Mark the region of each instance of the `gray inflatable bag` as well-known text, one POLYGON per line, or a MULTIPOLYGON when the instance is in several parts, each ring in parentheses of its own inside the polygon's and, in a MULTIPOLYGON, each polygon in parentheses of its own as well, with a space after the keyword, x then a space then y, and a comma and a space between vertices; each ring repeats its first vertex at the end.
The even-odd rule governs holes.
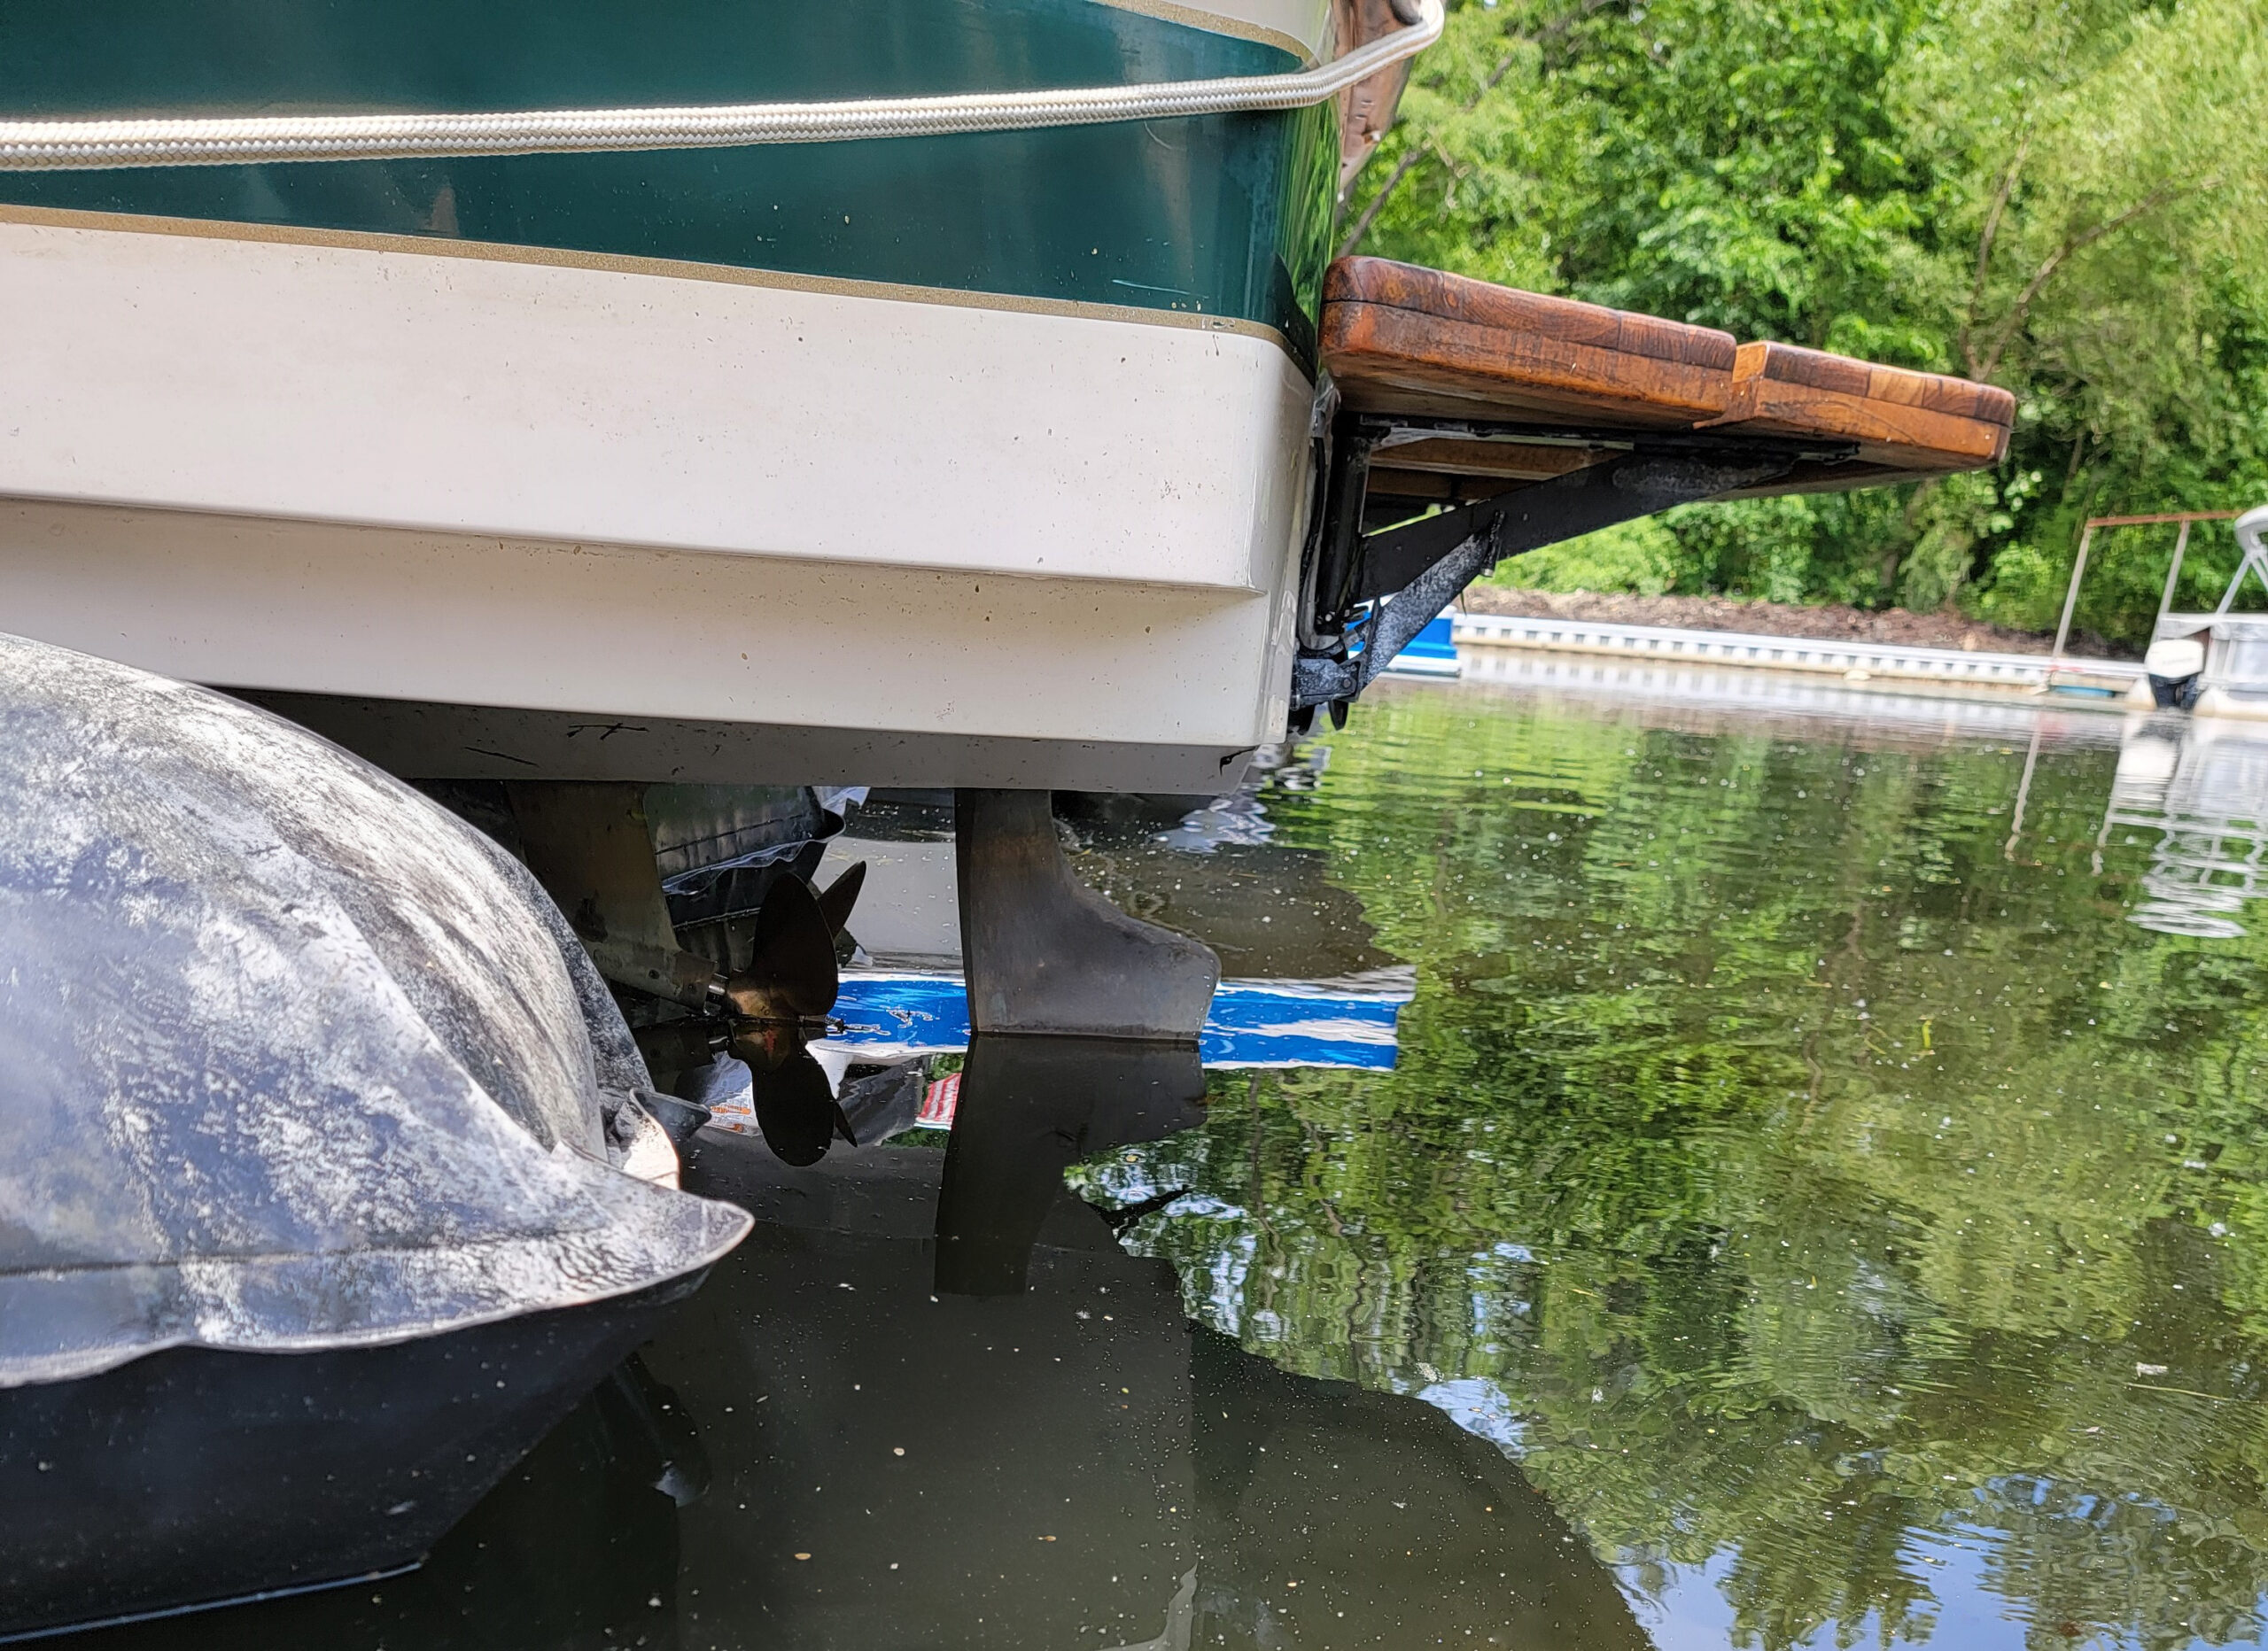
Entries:
POLYGON ((221 695, 50 646, 0 635, 0 1387, 72 1379, 175 1345, 287 1353, 392 1342, 632 1292, 709 1265, 749 1230, 743 1212, 634 1179, 610 1165, 607 1128, 647 1077, 618 1012, 554 906, 518 864, 471 828, 388 775, 293 725, 221 695))

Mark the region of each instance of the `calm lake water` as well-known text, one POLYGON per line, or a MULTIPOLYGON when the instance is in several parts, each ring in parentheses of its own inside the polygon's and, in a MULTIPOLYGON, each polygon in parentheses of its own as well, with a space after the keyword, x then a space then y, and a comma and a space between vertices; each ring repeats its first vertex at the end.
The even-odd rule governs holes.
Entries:
POLYGON ((1909 1641, 1961 1647, 2256 1642, 2267 1574, 2268 1188, 2264 1170, 2264 906, 2247 915, 2265 809, 2256 746, 2122 728, 2117 718, 1917 706, 1899 724, 1653 701, 1621 703, 1470 687, 1399 693, 1334 741, 1318 778, 1262 792, 1275 849, 1316 859, 1418 978, 1394 1073, 1223 1075, 1206 1128, 1090 1172, 1115 1198, 1186 1185, 1192 1196, 1136 1230, 1138 1248, 1173 1261, 1192 1315, 1285 1369, 1421 1397, 1502 1447, 1620 1581, 1643 1628, 1663 1647, 1909 1641))
POLYGON ((742 1139, 704 1145, 690 1183, 748 1202, 763 1221, 625 1380, 590 1402, 414 1577, 110 1636, 133 1645, 929 1647, 1727 1646, 2178 1647, 2259 1642, 2268 1578, 2268 1131, 2262 1128, 2268 906, 2251 904, 2268 799, 2268 746, 2094 713, 1871 698, 1697 678, 1653 695, 1476 683, 1386 685, 1342 732, 1275 756, 1243 796, 1178 824, 1107 810, 1079 822, 1084 872, 1129 907, 1208 938, 1233 980, 1406 981, 1391 1066, 1209 1068, 1201 1110, 1155 1102, 1173 1083, 1106 1051, 1083 1066, 972 1054, 951 1151, 901 1143, 788 1172, 742 1139), (940 1184, 1028 1274, 1020 1295, 941 1292, 940 1184))

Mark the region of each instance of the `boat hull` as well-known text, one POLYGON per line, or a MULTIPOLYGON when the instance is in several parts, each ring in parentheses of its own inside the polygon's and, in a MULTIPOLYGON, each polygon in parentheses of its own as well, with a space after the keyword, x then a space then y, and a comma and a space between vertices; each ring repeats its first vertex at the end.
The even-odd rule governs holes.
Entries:
POLYGON ((0 1390, 0 1639, 322 1586, 408 1568, 703 1279, 707 1269, 631 1296, 379 1347, 291 1355, 174 1347, 81 1380, 0 1390))
MULTIPOLYGON (((1210 790, 1285 725, 1296 568, 1311 488, 1312 360, 1338 136, 1332 107, 1075 128, 756 149, 0 175, 0 313, 38 318, 0 354, 0 607, 10 630, 257 697, 415 778, 532 777, 1210 790)), ((248 53, 195 23, 206 9, 113 0, 102 29, 63 6, 14 19, 0 93, 10 113, 60 116, 170 105, 220 114, 293 107, 560 107, 1033 88, 1274 72, 1330 51, 1322 0, 1222 0, 1218 12, 1056 0, 863 0, 841 7, 528 8, 500 0, 423 23, 375 3, 229 15, 274 49, 248 53)))
MULTIPOLYGON (((336 233, 698 265, 1231 318, 1271 329, 1311 356, 1315 308, 1328 248, 1337 145, 1332 108, 888 140, 731 148, 0 174, 0 204, 81 213, 155 216, 299 233, 336 233)), ((842 0, 820 8, 783 0, 667 0, 633 9, 595 0, 18 0, 0 59, 0 110, 9 118, 78 120, 164 112, 229 118, 296 111, 417 112, 649 108, 1016 92, 1270 74, 1330 54, 1331 0, 842 0)))
POLYGON ((951 298, 527 261, 42 221, 0 224, 0 310, 47 318, 0 366, 0 604, 16 632, 226 688, 536 715, 392 717, 374 744, 356 732, 373 717, 315 717, 315 725, 400 771, 427 777, 487 775, 1210 789, 1233 756, 1280 732, 1289 663, 1289 599, 1305 517, 1310 384, 1276 340, 1159 316, 985 307, 951 298), (674 729, 649 742, 623 732, 601 754, 570 730, 621 723, 674 729))

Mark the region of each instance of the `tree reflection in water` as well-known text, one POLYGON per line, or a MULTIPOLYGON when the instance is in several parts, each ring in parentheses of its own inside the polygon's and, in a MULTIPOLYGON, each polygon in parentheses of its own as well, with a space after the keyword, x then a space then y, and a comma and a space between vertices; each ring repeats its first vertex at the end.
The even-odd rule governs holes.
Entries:
POLYGON ((2268 1195, 2261 1109, 2268 940, 2155 934, 2127 920, 2152 865, 2148 841, 2098 833, 2117 762, 2117 720, 2051 712, 2016 837, 2009 835, 2028 737, 1951 705, 1934 726, 1715 715, 1693 704, 1562 701, 1468 686, 1384 693, 1332 748, 1312 789, 1262 791, 1271 850, 1324 861, 1391 954, 1418 965, 1395 1072, 1215 1074, 1208 1125, 1076 1172, 1113 1203, 1185 1185, 1191 1196, 1132 1228, 1130 1244, 1175 1262, 1195 1314, 1289 1370, 1427 1396, 1509 1447, 1557 1510, 1673 1617, 1713 1583, 1741 1644, 1938 1639, 1976 1644, 1980 1602, 1994 1643, 2216 1644, 2259 1635, 2267 1571, 2268 1195))

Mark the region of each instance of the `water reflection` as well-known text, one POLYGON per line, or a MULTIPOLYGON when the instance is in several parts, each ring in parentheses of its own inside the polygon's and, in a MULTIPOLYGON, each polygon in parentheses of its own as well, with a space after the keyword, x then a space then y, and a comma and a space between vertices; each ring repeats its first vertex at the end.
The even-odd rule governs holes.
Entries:
POLYGON ((1013 1041, 973 1050, 950 1154, 889 1146, 840 1156, 811 1173, 788 1172, 750 1143, 727 1139, 703 1146, 695 1178, 757 1210, 763 1225, 649 1357, 703 1419, 720 1471, 711 1517, 686 1523, 684 1575, 703 1584, 684 1620, 796 1647, 1337 1647, 1455 1643, 1538 1647, 1639 1647, 1646 1641, 1612 1576, 1496 1448, 1410 1399, 1291 1376, 1186 1321, 1172 1269, 1123 1252, 1107 1214, 1067 1191, 1059 1169, 1073 1146, 1122 1157, 1115 1130, 1143 1137, 1181 1119, 1186 1074, 1117 1050, 1021 1049, 1013 1041), (1036 1137, 1056 1173, 1032 1174, 1036 1137))
POLYGON ((1045 1221, 1063 1198, 1064 1173, 1075 1161, 1117 1145, 1153 1141, 1200 1123, 1206 1081, 1196 1047, 1070 1037, 978 1037, 968 1051, 937 1201, 936 1288, 942 1294, 987 1296, 1020 1293, 1026 1286, 1029 1255, 1045 1221))
POLYGON ((517 1647, 670 1646, 863 1650, 1093 1647, 1104 1651, 1473 1644, 1542 1651, 1638 1651, 1647 1641, 1611 1573, 1500 1450, 1418 1401, 1291 1376, 1187 1321, 1172 1267, 1128 1254, 1115 1235, 1156 1209, 1093 1206, 1068 1190, 1062 1171, 1076 1157, 1113 1156, 1193 1122, 1205 1081, 1194 1051, 1096 1042, 981 1039, 969 1054, 951 1146, 847 1148, 807 1168, 789 1167, 751 1136, 705 1136, 687 1167, 688 1187, 750 1207, 759 1224, 633 1366, 610 1381, 412 1575, 94 1637, 108 1651, 226 1644, 517 1647))
POLYGON ((2268 1430, 2258 1399, 2268 1320, 2268 1202, 2262 1187, 2263 953, 2249 936, 2158 933, 2128 921, 2163 897, 2162 847, 2139 830, 2096 844, 2119 755, 2116 717, 1944 705, 1899 721, 1473 686, 1390 692, 1333 748, 1315 791, 1262 796, 1280 846, 1324 856, 1386 949, 1418 970, 1394 1072, 1216 1074, 1207 1127, 1084 1168, 1092 1197, 1190 1190, 1130 1241, 1174 1264, 1194 1315, 1288 1370, 1428 1399, 1496 1439, 1619 1574, 1661 1644, 2213 1645, 2257 1638, 2268 1573, 2268 1430))
POLYGON ((2098 841, 2123 830, 2155 833, 2150 868, 2142 879, 2148 898, 2133 906, 2130 921, 2159 933, 2233 941, 2248 933, 2238 914, 2268 891, 2263 853, 2268 853, 2268 726, 2223 719, 2163 717, 2130 719, 2098 841))
POLYGON ((2267 938, 2137 926, 2167 894, 2165 833, 2206 821, 2235 842, 2238 744, 2177 744, 2150 782, 2117 716, 1939 703, 1882 724, 1861 700, 1805 708, 1470 684, 1381 686, 1352 728, 1269 773, 1216 824, 1083 824, 1089 875, 1146 913, 1245 950, 1256 979, 1410 969, 1394 1066, 1220 1068, 972 1052, 952 1148, 881 1146, 790 1171, 751 1139, 708 1141, 690 1183, 745 1200, 764 1223, 644 1357, 712 1464, 706 1497, 680 1509, 646 1453, 588 1432, 546 1446, 552 1494, 507 1485, 420 1577, 144 1632, 137 1642, 540 1645, 1133 1647, 1411 1645, 2179 1647, 2257 1641, 2268 1583, 2267 938), (509 1535, 512 1505, 561 1534, 509 1535))
MULTIPOLYGON (((1223 981, 1216 992, 1197 1047, 1204 1066, 1230 1067, 1323 1066, 1389 1068, 1394 1064, 1398 1018, 1416 990, 1414 972, 1389 967, 1337 981, 1223 981)), ((836 1008, 843 1029, 816 1048, 819 1055, 862 1064, 897 1061, 915 1055, 959 1053, 967 1048, 971 1035, 965 985, 959 972, 926 973, 871 969, 845 974, 836 1008)))

